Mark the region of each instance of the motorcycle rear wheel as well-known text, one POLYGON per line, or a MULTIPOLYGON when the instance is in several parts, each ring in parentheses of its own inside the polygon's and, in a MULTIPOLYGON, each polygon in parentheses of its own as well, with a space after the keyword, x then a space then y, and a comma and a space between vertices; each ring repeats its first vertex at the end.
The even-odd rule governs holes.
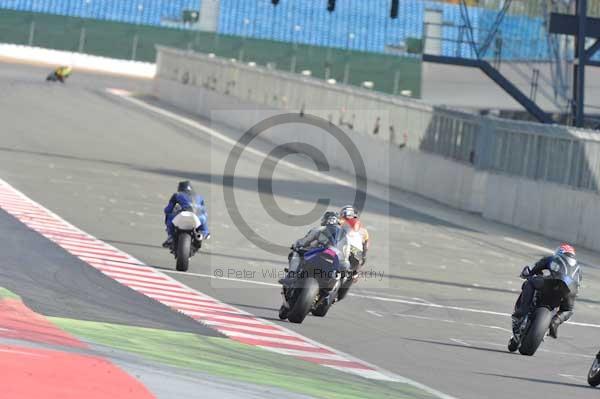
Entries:
POLYGON ((544 307, 538 307, 534 312, 531 324, 526 334, 522 339, 519 349, 520 353, 527 356, 531 356, 536 352, 544 338, 545 335, 548 330, 552 317, 552 312, 548 309, 544 307))
POLYGON ((312 308, 319 291, 319 286, 317 281, 312 277, 296 281, 297 286, 293 290, 300 290, 295 294, 297 296, 290 309, 287 316, 288 320, 293 323, 302 323, 306 316, 312 308))
POLYGON ((588 378, 587 376, 588 384, 591 386, 595 387, 599 385, 600 383, 600 361, 597 356, 592 364, 588 373, 588 378))
POLYGON ((312 313, 313 315, 319 317, 325 317, 331 307, 332 304, 328 303, 328 301, 325 301, 313 309, 312 308, 312 313))
POLYGON ((189 259, 191 252, 191 236, 188 234, 180 234, 177 239, 176 262, 176 270, 184 272, 188 270, 189 266, 189 259))

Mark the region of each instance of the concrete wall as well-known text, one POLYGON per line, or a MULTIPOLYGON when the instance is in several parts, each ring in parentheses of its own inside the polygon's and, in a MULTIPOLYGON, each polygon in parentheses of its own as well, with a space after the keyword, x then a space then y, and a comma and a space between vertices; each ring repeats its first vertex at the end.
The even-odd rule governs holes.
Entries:
MULTIPOLYGON (((576 190, 563 185, 494 173, 471 164, 459 162, 410 147, 399 148, 387 139, 360 131, 346 129, 346 134, 361 151, 361 155, 366 162, 366 179, 416 193, 456 208, 481 214, 486 218, 515 226, 559 240, 564 240, 600 251, 600 238, 595 232, 600 223, 600 195, 593 192, 576 190)), ((155 96, 187 111, 243 131, 248 129, 269 114, 296 111, 269 105, 246 99, 231 93, 226 94, 215 87, 206 88, 189 81, 185 84, 181 83, 180 71, 175 76, 161 74, 161 59, 159 59, 157 76, 155 80, 155 96)), ((355 173, 350 160, 334 138, 321 132, 309 132, 292 128, 280 134, 265 137, 277 145, 298 141, 316 146, 325 154, 331 166, 350 173, 355 173)), ((204 77, 201 67, 196 70, 196 78, 204 77)), ((541 131, 545 128, 540 125, 535 129, 541 131)), ((300 92, 296 101, 303 100, 300 92)), ((319 109, 326 115, 329 111, 325 109, 319 109)))
MULTIPOLYGON (((390 146, 388 142, 354 131, 345 131, 359 150, 366 164, 367 180, 410 191, 454 207, 474 212, 482 212, 485 188, 486 172, 477 171, 471 166, 413 149, 390 146)), ((250 103, 202 88, 183 84, 170 80, 155 78, 154 93, 157 97, 186 111, 245 132, 269 113, 279 113, 283 111, 250 103)), ((340 144, 331 136, 316 132, 308 132, 301 126, 297 129, 291 128, 265 137, 276 145, 299 141, 316 146, 325 154, 332 167, 351 174, 355 173, 351 160, 344 151, 340 151, 340 144)))
POLYGON ((578 244, 596 250, 600 249, 600 237, 597 230, 600 225, 600 197, 596 193, 575 190, 560 185, 525 179, 494 174, 488 174, 485 197, 486 201, 482 213, 484 217, 531 231, 553 238, 578 244))

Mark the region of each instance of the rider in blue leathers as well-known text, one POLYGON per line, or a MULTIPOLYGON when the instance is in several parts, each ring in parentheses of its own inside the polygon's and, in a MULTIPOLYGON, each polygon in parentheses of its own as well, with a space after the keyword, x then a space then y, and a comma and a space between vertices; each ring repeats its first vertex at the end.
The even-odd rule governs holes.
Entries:
POLYGON ((196 194, 193 189, 189 181, 179 181, 177 192, 172 195, 167 205, 164 209, 165 217, 165 223, 168 236, 167 240, 163 243, 163 247, 168 247, 172 244, 175 228, 172 222, 175 216, 182 211, 193 211, 198 217, 201 223, 199 229, 205 240, 210 239, 210 233, 208 227, 208 218, 205 203, 203 196, 196 194))

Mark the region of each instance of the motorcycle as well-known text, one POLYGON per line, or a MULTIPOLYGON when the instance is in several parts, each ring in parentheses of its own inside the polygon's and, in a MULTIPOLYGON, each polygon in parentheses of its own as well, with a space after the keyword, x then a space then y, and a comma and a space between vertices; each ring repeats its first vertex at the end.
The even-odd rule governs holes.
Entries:
POLYGON ((65 83, 66 79, 68 76, 69 75, 63 76, 62 76, 53 71, 47 76, 46 81, 54 82, 58 82, 65 83))
POLYGON ((189 259, 196 254, 201 247, 204 237, 197 229, 202 225, 197 215, 191 211, 181 211, 174 217, 172 222, 175 227, 175 231, 172 243, 169 249, 176 259, 176 270, 184 272, 188 270, 189 264, 189 259))
MULTIPOLYGON (((577 282, 568 275, 555 273, 550 275, 545 275, 540 278, 533 281, 535 291, 531 308, 528 314, 523 317, 513 336, 509 341, 508 348, 509 352, 514 352, 518 349, 522 355, 532 356, 536 352, 549 329, 553 317, 562 300, 570 293, 578 288, 576 286, 577 282)), ((528 266, 523 269, 520 277, 525 278, 531 273, 528 266)))
POLYGON ((286 319, 293 323, 302 323, 309 312, 318 317, 324 317, 337 299, 340 286, 346 272, 340 263, 341 255, 337 249, 332 247, 317 248, 304 252, 295 250, 290 261, 290 265, 295 263, 298 267, 292 268, 296 271, 294 281, 291 287, 282 287, 283 303, 279 312, 279 319, 286 319))
POLYGON ((599 385, 600 383, 600 351, 596 356, 589 370, 587 379, 589 385, 595 387, 599 385))
POLYGON ((350 247, 350 258, 349 256, 350 270, 346 273, 344 273, 338 293, 337 299, 340 300, 344 299, 355 280, 355 277, 358 273, 363 256, 362 247, 363 247, 362 236, 357 232, 352 232, 347 235, 348 243, 350 247))

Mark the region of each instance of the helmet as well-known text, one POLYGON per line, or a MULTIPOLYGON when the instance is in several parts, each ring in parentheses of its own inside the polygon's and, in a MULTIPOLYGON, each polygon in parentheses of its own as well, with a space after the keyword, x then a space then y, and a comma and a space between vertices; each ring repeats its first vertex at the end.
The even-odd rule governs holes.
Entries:
POLYGON ((193 191, 190 181, 186 180, 187 181, 180 181, 178 184, 178 186, 177 191, 179 192, 192 193, 193 191))
POLYGON ((321 219, 321 225, 323 226, 334 225, 338 225, 339 223, 339 214, 336 212, 332 211, 328 211, 323 214, 323 215, 321 219))
POLYGON ((352 205, 347 205, 343 207, 342 207, 340 211, 340 217, 346 219, 353 219, 358 217, 358 213, 352 205))
POLYGON ((555 251, 555 256, 564 256, 570 258, 575 258, 576 254, 575 250, 572 246, 567 243, 562 243, 555 251))

